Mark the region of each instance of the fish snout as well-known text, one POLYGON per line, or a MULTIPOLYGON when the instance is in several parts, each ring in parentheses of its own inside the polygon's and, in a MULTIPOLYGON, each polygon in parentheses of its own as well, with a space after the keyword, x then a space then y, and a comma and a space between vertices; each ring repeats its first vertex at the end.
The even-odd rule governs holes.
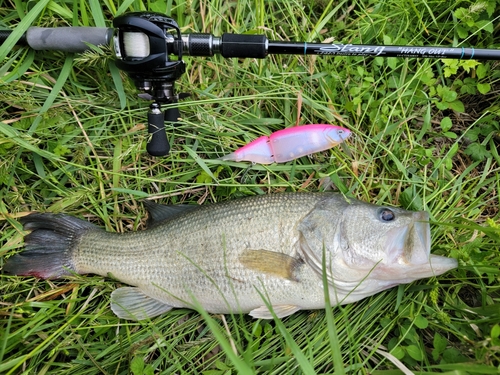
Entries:
POLYGON ((456 259, 432 254, 430 256, 430 266, 434 275, 439 275, 453 269, 458 267, 458 262, 456 259))

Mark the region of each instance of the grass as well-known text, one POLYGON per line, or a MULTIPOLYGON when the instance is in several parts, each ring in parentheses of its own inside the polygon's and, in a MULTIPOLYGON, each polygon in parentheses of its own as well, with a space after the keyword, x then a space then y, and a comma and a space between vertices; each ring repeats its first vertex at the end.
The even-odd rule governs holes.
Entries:
MULTIPOLYGON (((255 321, 246 316, 213 316, 180 309, 143 323, 121 321, 109 310, 109 296, 116 282, 93 275, 49 282, 0 274, 0 374, 27 374, 318 373, 394 375, 402 373, 403 366, 414 373, 497 374, 500 366, 500 219, 499 208, 500 72, 497 61, 461 62, 388 58, 273 56, 263 59, 185 58, 188 70, 177 83, 178 91, 192 94, 179 104, 183 120, 179 127, 168 131, 173 150, 166 158, 152 158, 145 151, 147 102, 138 98, 134 86, 107 58, 94 55, 72 56, 57 52, 39 52, 0 46, 2 86, 0 93, 0 267, 5 259, 22 249, 22 229, 18 219, 31 211, 65 212, 86 218, 114 232, 142 229, 145 216, 140 200, 148 195, 169 203, 189 202, 210 203, 246 195, 286 191, 320 191, 326 186, 366 201, 429 210, 432 221, 432 253, 458 258, 460 267, 446 275, 394 288, 354 304, 321 311, 302 311, 280 321, 255 321), (266 134, 298 123, 330 123, 348 126, 354 133, 348 144, 351 156, 337 148, 284 164, 264 166, 216 160, 262 134, 266 134)), ((331 37, 344 43, 438 45, 457 45, 498 48, 500 5, 494 1, 465 2, 421 0, 349 2, 309 1, 192 1, 175 4, 171 1, 107 1, 103 2, 53 1, 0 1, 0 23, 20 36, 28 26, 109 26, 115 15, 130 11, 154 10, 174 16, 184 32, 249 32, 266 33, 271 40, 324 41, 331 37)))

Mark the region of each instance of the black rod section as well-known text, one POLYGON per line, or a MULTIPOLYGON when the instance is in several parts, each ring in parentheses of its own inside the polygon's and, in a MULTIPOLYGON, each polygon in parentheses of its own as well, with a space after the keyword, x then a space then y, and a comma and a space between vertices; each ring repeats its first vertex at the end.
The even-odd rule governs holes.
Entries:
MULTIPOLYGON (((0 30, 0 45, 4 43, 12 32, 12 30, 0 30)), ((20 45, 24 46, 28 45, 27 42, 26 37, 26 33, 21 36, 21 37, 16 43, 16 45, 20 45)))
POLYGON ((265 58, 267 55, 267 38, 263 35, 256 35, 236 34, 224 33, 222 36, 220 46, 220 53, 223 57, 228 58, 238 57, 247 58, 265 58))

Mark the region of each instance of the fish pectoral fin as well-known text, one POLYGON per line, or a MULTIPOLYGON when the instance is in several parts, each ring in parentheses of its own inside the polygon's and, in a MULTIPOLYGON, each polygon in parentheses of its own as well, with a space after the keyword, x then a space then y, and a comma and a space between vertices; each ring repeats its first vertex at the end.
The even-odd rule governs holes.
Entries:
POLYGON ((172 309, 172 306, 168 305, 148 296, 137 287, 123 287, 117 289, 111 293, 111 310, 120 318, 130 320, 142 320, 154 317, 172 309))
POLYGON ((293 281, 298 281, 295 275, 296 269, 303 263, 301 259, 290 256, 286 254, 276 252, 267 250, 257 250, 245 249, 239 257, 239 260, 243 266, 251 270, 286 279, 293 281))
MULTIPOLYGON (((298 306, 294 305, 273 305, 272 308, 273 311, 278 318, 282 318, 290 315, 302 309, 298 306)), ((256 319, 260 318, 261 319, 273 319, 273 315, 267 306, 261 306, 251 311, 250 310, 249 315, 256 319)))

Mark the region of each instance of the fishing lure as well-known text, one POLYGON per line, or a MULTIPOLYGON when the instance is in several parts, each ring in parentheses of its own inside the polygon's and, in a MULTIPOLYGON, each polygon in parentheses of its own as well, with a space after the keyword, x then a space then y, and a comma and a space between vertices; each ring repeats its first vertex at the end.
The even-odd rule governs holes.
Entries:
POLYGON ((233 152, 220 158, 221 160, 234 161, 249 161, 261 164, 267 164, 285 162, 310 154, 328 149, 341 143, 350 136, 351 131, 345 128, 339 126, 322 124, 312 124, 310 125, 297 126, 277 131, 268 136, 262 136, 233 152))

